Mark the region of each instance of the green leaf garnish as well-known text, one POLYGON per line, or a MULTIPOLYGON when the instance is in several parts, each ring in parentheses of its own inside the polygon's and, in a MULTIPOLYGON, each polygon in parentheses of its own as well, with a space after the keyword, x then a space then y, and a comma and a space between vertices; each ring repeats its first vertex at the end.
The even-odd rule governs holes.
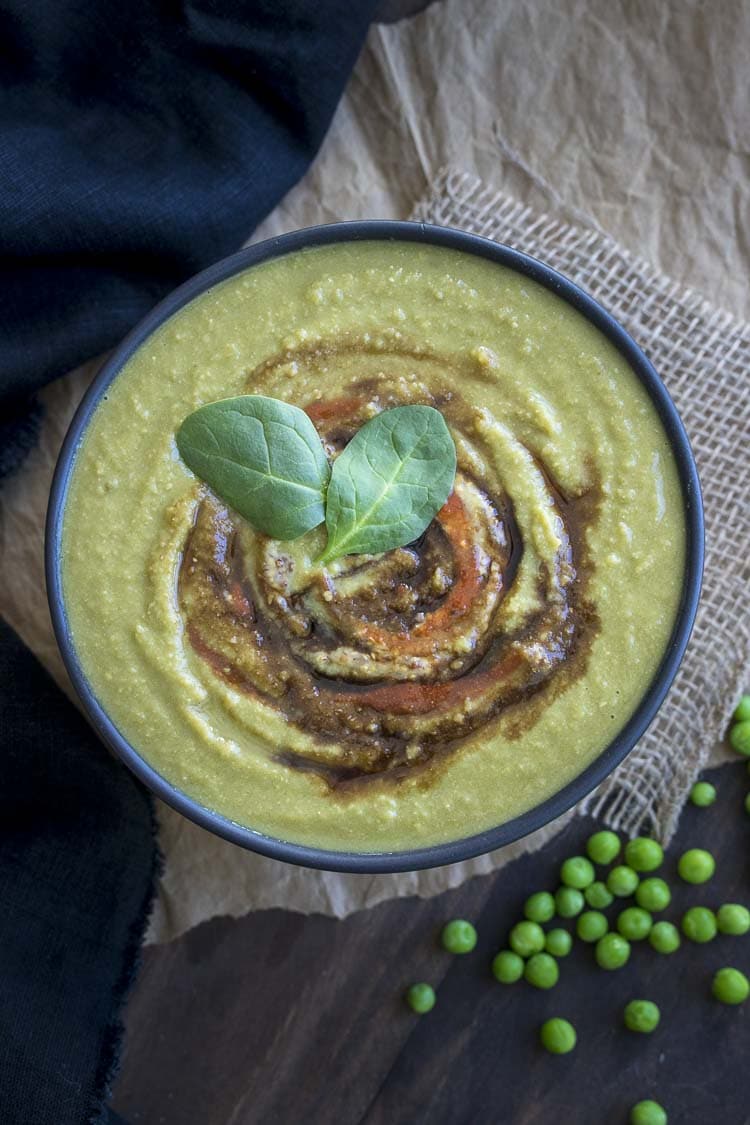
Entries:
POLYGON ((346 554, 380 553, 411 542, 423 532, 450 495, 454 482, 456 467, 455 445, 442 415, 430 406, 410 405, 387 410, 373 418, 360 429, 334 463, 326 500, 327 545, 319 561, 324 564, 346 554))
POLYGON ((187 418, 176 435, 178 449, 187 466, 256 529, 278 540, 296 539, 325 520, 329 539, 318 561, 324 564, 347 554, 380 553, 411 542, 423 532, 450 495, 455 477, 457 451, 443 416, 432 407, 417 405, 392 408, 371 419, 352 439, 330 469, 320 437, 308 415, 295 406, 265 396, 241 396, 204 405, 187 418))
POLYGON ((255 528, 277 540, 295 539, 324 521, 325 515, 325 496, 331 470, 319 436, 310 418, 297 407, 269 397, 251 395, 218 401, 199 408, 184 421, 176 436, 178 451, 188 467, 255 528))

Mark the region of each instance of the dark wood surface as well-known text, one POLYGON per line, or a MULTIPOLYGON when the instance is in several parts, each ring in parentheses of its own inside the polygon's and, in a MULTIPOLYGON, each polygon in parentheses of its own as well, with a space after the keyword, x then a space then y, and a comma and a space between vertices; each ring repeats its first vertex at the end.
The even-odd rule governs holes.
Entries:
MULTIPOLYGON (((410 1125, 424 1122, 430 1125, 626 1125, 632 1103, 653 1096, 668 1108, 670 1125, 746 1125, 750 1120, 750 1003, 735 1009, 711 1001, 710 982, 714 970, 729 963, 750 974, 750 938, 720 937, 704 947, 685 942, 674 956, 660 956, 641 942, 624 969, 607 973, 595 967, 592 949, 576 941, 555 989, 544 993, 524 983, 503 987, 492 980, 488 966, 532 889, 555 888, 560 860, 580 851, 593 823, 578 820, 541 852, 432 900, 401 899, 341 921, 274 910, 204 924, 167 946, 149 948, 127 1012, 124 1061, 112 1104, 133 1125, 410 1125), (449 957, 436 944, 441 923, 456 915, 474 920, 481 936, 477 951, 465 957, 449 957), (551 1057, 536 1044, 539 1025, 552 1014, 569 1017, 578 1030, 579 1044, 572 1056, 551 1057), (622 1028, 621 1008, 631 998, 651 998, 662 1007, 662 1024, 652 1036, 635 1035, 622 1028), (412 1016, 400 997, 409 982, 425 979, 438 988, 438 1005, 427 1017, 412 1016)), ((686 808, 663 870, 676 891, 666 917, 675 918, 691 903, 750 902, 750 820, 742 806, 750 781, 743 762, 713 773, 720 795, 711 809, 686 808), (688 846, 707 846, 717 858, 717 875, 705 887, 689 888, 676 878, 676 858, 688 846)))

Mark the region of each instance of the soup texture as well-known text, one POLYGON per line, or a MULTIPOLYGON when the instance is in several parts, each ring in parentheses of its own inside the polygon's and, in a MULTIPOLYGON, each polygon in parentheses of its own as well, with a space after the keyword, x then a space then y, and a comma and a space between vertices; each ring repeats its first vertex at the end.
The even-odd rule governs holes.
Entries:
POLYGON ((123 367, 94 412, 75 458, 64 517, 63 576, 65 607, 77 655, 93 691, 123 736, 164 778, 208 808, 266 835, 335 851, 392 852, 460 839, 508 821, 553 795, 589 765, 626 723, 655 675, 669 642, 682 590, 685 550, 683 504, 671 448, 650 398, 622 356, 593 325, 557 295, 509 269, 470 254, 426 245, 372 240, 303 250, 246 270, 195 299, 156 331, 123 367), (348 555, 322 567, 325 525, 292 542, 275 541, 255 530, 188 470, 174 437, 184 418, 202 404, 243 394, 264 394, 296 404, 311 417, 332 462, 366 421, 395 405, 428 404, 441 411, 457 446, 454 492, 418 541, 379 555, 348 555))

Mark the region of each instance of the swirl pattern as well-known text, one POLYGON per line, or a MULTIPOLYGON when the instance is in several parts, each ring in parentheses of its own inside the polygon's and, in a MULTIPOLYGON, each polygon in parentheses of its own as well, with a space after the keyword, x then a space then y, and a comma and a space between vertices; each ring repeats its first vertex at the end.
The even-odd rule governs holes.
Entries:
POLYGON ((279 543, 254 532, 202 488, 179 567, 178 600, 187 638, 203 665, 238 691, 261 697, 307 735, 305 753, 278 748, 279 758, 290 766, 318 772, 335 788, 362 779, 397 779, 438 761, 488 723, 504 721, 509 734, 533 721, 538 709, 584 670, 587 650, 596 631, 596 615, 586 599, 585 527, 596 511, 595 480, 575 498, 562 493, 538 457, 486 412, 468 407, 457 392, 458 376, 435 357, 420 352, 408 355, 409 378, 403 378, 404 354, 398 355, 398 376, 380 347, 363 344, 282 356, 252 374, 249 385, 262 385, 269 366, 295 374, 301 363, 351 365, 353 374, 346 397, 318 398, 306 406, 332 458, 374 412, 407 402, 425 402, 441 409, 457 441, 458 467, 454 492, 419 541, 381 556, 349 556, 324 569, 313 564, 325 536, 321 529, 295 544, 279 543), (509 496, 503 480, 503 463, 510 457, 520 467, 522 486, 509 496))

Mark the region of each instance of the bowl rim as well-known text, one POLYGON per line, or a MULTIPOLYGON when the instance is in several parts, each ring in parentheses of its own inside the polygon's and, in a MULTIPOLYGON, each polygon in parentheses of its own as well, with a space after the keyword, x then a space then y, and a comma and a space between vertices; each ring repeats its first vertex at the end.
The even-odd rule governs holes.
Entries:
POLYGON ((90 722, 105 743, 155 795, 200 826, 246 849, 296 865, 341 872, 371 874, 411 871, 464 861, 502 847, 550 823, 588 795, 627 755, 654 718, 679 668, 693 627, 701 590, 704 552, 704 523, 700 482, 689 440, 676 408, 650 360, 614 317, 585 291, 550 266, 517 249, 462 230, 409 221, 359 220, 304 228, 253 244, 215 263, 178 287, 154 307, 106 358, 73 417, 56 463, 47 512, 45 543, 45 568, 48 598, 55 636, 66 668, 90 722), (99 399, 127 361, 154 331, 185 305, 214 286, 255 265, 308 248, 345 242, 385 240, 442 246, 484 258, 522 274, 557 294, 598 328, 618 350, 650 394, 672 449, 682 490, 686 532, 686 555, 682 594, 670 640, 654 676, 631 717, 614 738, 581 773, 546 800, 502 824, 457 840, 401 851, 359 853, 318 848, 278 839, 236 822, 201 804, 157 772, 127 741, 99 703, 79 663, 65 609, 61 575, 61 545, 65 503, 76 454, 99 399))

